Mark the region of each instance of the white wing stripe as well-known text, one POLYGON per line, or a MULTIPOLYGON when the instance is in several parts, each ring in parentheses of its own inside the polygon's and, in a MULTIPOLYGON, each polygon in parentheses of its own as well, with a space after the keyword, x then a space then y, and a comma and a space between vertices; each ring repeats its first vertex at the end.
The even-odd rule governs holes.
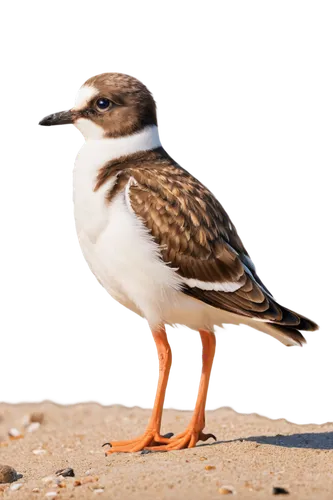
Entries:
POLYGON ((182 277, 182 281, 191 288, 200 288, 201 290, 212 291, 234 292, 240 288, 245 283, 230 282, 226 282, 222 283, 218 282, 206 282, 192 278, 188 278, 182 277))

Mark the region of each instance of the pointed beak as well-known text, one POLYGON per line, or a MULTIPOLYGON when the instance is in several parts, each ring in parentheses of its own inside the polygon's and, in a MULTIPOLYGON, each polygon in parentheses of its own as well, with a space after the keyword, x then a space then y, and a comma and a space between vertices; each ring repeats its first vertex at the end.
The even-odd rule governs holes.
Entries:
POLYGON ((69 111, 64 111, 52 114, 45 117, 39 122, 39 125, 46 126, 59 125, 66 124, 70 124, 74 123, 75 115, 72 110, 67 110, 69 111))

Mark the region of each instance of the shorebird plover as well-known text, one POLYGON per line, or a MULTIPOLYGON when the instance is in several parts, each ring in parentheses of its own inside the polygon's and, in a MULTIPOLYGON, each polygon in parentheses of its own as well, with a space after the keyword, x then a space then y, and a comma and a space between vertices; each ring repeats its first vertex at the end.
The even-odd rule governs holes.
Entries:
POLYGON ((107 454, 115 452, 136 452, 143 449, 158 450, 174 450, 195 446, 199 440, 206 441, 213 434, 204 434, 206 397, 215 350, 214 327, 226 324, 246 324, 274 337, 286 345, 301 345, 306 341, 299 330, 316 330, 317 326, 314 322, 278 304, 259 278, 249 255, 242 243, 233 224, 219 202, 209 190, 169 156, 160 143, 154 99, 146 87, 134 77, 116 73, 107 73, 90 78, 80 89, 74 106, 71 110, 50 115, 41 121, 40 125, 74 124, 83 134, 85 142, 76 159, 74 171, 74 202, 77 233, 83 253, 93 273, 113 298, 147 320, 157 347, 159 362, 159 379, 152 416, 143 435, 128 441, 110 442, 107 454), (181 324, 200 332, 203 349, 203 364, 198 396, 192 419, 184 432, 174 437, 161 436, 160 430, 164 399, 171 363, 171 352, 165 329, 165 325, 181 324))

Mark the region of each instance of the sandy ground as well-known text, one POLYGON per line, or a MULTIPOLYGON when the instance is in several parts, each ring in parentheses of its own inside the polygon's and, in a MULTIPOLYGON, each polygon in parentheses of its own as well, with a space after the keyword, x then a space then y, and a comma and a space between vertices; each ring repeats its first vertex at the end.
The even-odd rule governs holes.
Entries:
MULTIPOLYGON (((166 453, 136 454, 116 454, 106 458, 101 445, 108 440, 132 438, 142 432, 150 414, 149 410, 116 406, 107 408, 96 404, 84 404, 66 407, 58 406, 51 403, 15 405, 0 404, 0 463, 14 467, 23 477, 11 485, 0 485, 0 498, 32 499, 53 498, 51 492, 57 492, 57 499, 85 499, 89 498, 120 499, 215 499, 223 497, 228 489, 239 498, 273 498, 273 487, 283 487, 289 491, 289 498, 333 499, 333 424, 299 426, 283 420, 273 421, 257 415, 241 415, 226 407, 207 414, 207 431, 215 433, 219 441, 215 444, 198 446, 193 449, 166 453), (69 467, 74 469, 75 477, 60 479, 60 486, 54 483, 55 471, 69 467), (27 428, 28 417, 34 412, 43 412, 45 422, 27 428), (15 428, 25 436, 17 440, 9 439, 8 430, 15 428), (85 478, 88 483, 78 485, 74 482, 85 478)), ((190 419, 190 412, 168 410, 164 412, 163 432, 181 432, 190 419)))

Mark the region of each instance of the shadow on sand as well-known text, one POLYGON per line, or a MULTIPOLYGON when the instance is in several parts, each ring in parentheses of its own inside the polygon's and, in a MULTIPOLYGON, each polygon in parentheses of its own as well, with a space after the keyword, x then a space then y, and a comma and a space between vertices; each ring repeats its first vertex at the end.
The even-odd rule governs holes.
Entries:
POLYGON ((227 441, 219 441, 210 444, 218 444, 248 441, 255 442, 259 444, 270 445, 291 448, 313 449, 324 450, 333 450, 333 432, 324 432, 320 433, 300 433, 289 435, 283 435, 279 434, 274 436, 254 436, 227 441))

